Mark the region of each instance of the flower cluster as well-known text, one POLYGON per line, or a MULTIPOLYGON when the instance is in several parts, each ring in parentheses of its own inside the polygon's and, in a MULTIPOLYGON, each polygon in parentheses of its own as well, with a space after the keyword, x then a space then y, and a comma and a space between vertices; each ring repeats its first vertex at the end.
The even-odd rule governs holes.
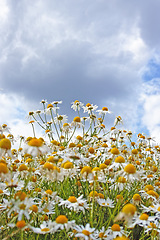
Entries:
POLYGON ((0 231, 2 239, 16 238, 27 239, 43 239, 45 234, 45 239, 82 239, 86 240, 97 239, 117 240, 150 239, 160 239, 160 169, 159 165, 160 159, 160 147, 151 138, 139 133, 134 141, 132 132, 126 130, 121 126, 122 120, 121 116, 116 117, 112 129, 106 129, 105 122, 106 113, 111 113, 106 106, 98 111, 98 106, 89 103, 85 105, 77 100, 73 102, 71 107, 77 114, 69 124, 67 115, 59 115, 59 105, 63 102, 57 101, 47 104, 46 100, 41 100, 43 110, 29 112, 30 121, 33 131, 33 137, 20 137, 20 145, 18 149, 13 149, 14 137, 5 123, 0 128, 0 210, 1 214, 0 221, 0 231), (35 131, 35 124, 39 125, 44 131, 45 137, 37 138, 35 131), (81 117, 81 112, 84 112, 85 116, 81 117))

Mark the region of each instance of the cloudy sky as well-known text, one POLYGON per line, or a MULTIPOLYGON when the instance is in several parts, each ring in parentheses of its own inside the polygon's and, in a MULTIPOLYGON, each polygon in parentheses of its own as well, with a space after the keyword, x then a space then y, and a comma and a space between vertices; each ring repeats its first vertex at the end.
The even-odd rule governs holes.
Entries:
POLYGON ((26 118, 29 111, 41 109, 40 100, 47 99, 49 103, 55 100, 62 100, 61 114, 74 115, 70 107, 72 101, 79 100, 85 104, 89 102, 98 105, 100 109, 106 105, 113 113, 108 119, 108 126, 113 125, 114 117, 121 115, 126 129, 138 132, 142 132, 155 137, 157 141, 160 141, 160 30, 160 0, 143 0, 139 1, 117 0, 32 0, 0 0, 0 89, 0 125, 6 122, 14 134, 29 134, 30 127, 26 118))

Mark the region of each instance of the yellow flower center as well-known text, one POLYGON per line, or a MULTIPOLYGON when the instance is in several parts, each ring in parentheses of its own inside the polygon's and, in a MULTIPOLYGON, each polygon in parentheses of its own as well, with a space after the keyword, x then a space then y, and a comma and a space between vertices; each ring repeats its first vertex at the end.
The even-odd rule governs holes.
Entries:
POLYGON ((148 192, 147 190, 147 194, 148 194, 158 199, 159 198, 159 194, 153 190, 149 190, 148 192))
POLYGON ((103 238, 104 237, 105 238, 106 237, 102 231, 100 234, 99 232, 99 238, 103 238))
POLYGON ((118 182, 123 183, 127 182, 126 181, 126 178, 125 178, 121 176, 118 178, 118 182))
POLYGON ((79 118, 78 116, 74 118, 73 121, 76 122, 81 122, 80 116, 79 118))
POLYGON ((38 207, 36 205, 32 205, 30 208, 30 210, 31 210, 36 213, 38 212, 38 207))
POLYGON ((92 172, 92 170, 90 166, 86 166, 82 168, 81 173, 82 174, 86 172, 88 174, 92 172))
POLYGON ((134 194, 133 196, 133 200, 137 201, 141 201, 141 196, 138 194, 134 194))
POLYGON ((111 161, 110 159, 106 159, 104 163, 107 165, 110 165, 111 161))
POLYGON ((148 217, 150 217, 146 214, 144 213, 140 215, 139 219, 142 220, 148 220, 148 217))
POLYGON ((95 148, 91 147, 88 149, 88 153, 89 151, 92 155, 94 153, 94 149, 95 148))
POLYGON ((97 191, 91 191, 89 195, 89 197, 94 197, 92 196, 97 197, 99 196, 99 195, 97 191))
POLYGON ((50 195, 54 192, 53 191, 49 189, 45 191, 45 192, 50 195))
POLYGON ((52 104, 48 104, 47 107, 48 108, 53 108, 53 105, 52 104))
POLYGON ((19 207, 21 210, 25 210, 26 206, 26 205, 22 203, 22 204, 19 205, 19 207))
POLYGON ((144 189, 146 192, 150 190, 154 190, 154 187, 151 185, 146 185, 144 189))
POLYGON ((91 235, 89 234, 91 233, 87 230, 82 230, 82 233, 87 236, 91 235))
POLYGON ((119 150, 115 147, 111 149, 111 153, 115 155, 118 155, 119 154, 119 150))
POLYGON ((68 161, 69 162, 64 163, 64 169, 68 169, 73 168, 73 163, 68 161))
POLYGON ((99 168, 100 166, 100 169, 104 169, 108 167, 107 166, 105 163, 101 163, 103 164, 100 164, 99 168))
POLYGON ((43 166, 43 168, 50 170, 53 170, 54 169, 54 165, 52 163, 46 162, 43 166))
POLYGON ((66 216, 64 215, 59 215, 56 219, 56 223, 60 224, 64 224, 68 222, 68 220, 66 216))
POLYGON ((108 111, 108 108, 107 107, 103 107, 102 110, 103 111, 108 111))
POLYGON ((113 224, 111 228, 112 231, 120 231, 120 226, 117 224, 113 224))
POLYGON ((105 142, 104 144, 103 142, 102 147, 107 148, 108 146, 105 142))
POLYGON ((136 211, 136 207, 132 204, 128 203, 130 204, 127 204, 123 207, 122 212, 126 214, 127 215, 134 215, 136 211))
POLYGON ((6 164, 2 163, 0 163, 0 173, 4 173, 4 174, 8 173, 8 168, 6 164))
POLYGON ((125 159, 121 156, 119 156, 115 158, 115 162, 118 163, 124 163, 125 161, 125 159))
POLYGON ((79 135, 75 138, 80 141, 84 139, 79 135))
POLYGON ((132 154, 137 155, 138 154, 138 150, 136 149, 132 149, 131 153, 132 151, 132 154))
POLYGON ((43 232, 47 232, 51 230, 48 228, 44 228, 40 230, 43 232))
POLYGON ((124 171, 128 173, 129 174, 134 174, 136 171, 136 169, 134 165, 132 164, 127 164, 129 165, 125 166, 124 171))
POLYGON ((86 107, 90 107, 91 105, 92 104, 88 103, 87 102, 86 107))
POLYGON ((0 140, 0 148, 6 149, 7 150, 11 149, 11 143, 9 139, 5 138, 4 138, 0 140))
POLYGON ((76 146, 76 144, 74 143, 70 143, 69 146, 69 148, 72 148, 76 146))
POLYGON ((44 144, 43 143, 42 139, 32 138, 28 143, 29 146, 36 147, 40 147, 44 144))
POLYGON ((16 226, 19 228, 21 228, 25 227, 26 224, 24 220, 20 220, 22 221, 18 221, 16 224, 16 226))
POLYGON ((18 169, 20 171, 28 170, 28 168, 25 164, 21 164, 18 169))
POLYGON ((68 202, 69 200, 72 204, 73 203, 77 202, 77 200, 75 196, 71 196, 68 198, 68 202))
POLYGON ((4 191, 0 189, 0 194, 4 193, 2 192, 4 191))

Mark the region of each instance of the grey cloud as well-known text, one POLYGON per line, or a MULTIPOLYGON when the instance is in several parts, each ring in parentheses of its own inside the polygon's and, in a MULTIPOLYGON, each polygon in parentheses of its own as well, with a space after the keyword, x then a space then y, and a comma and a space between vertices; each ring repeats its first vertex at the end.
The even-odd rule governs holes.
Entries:
MULTIPOLYGON (((8 21, 5 26, 6 32, 2 28, 4 36, 0 46, 5 60, 1 60, 0 71, 0 76, 1 86, 8 91, 23 95, 34 102, 39 102, 43 97, 49 101, 58 100, 63 100, 64 110, 73 101, 77 99, 84 102, 90 102, 102 106, 104 102, 110 106, 118 113, 125 107, 127 113, 129 102, 132 107, 137 100, 141 82, 138 72, 138 67, 132 66, 133 60, 133 56, 131 52, 120 49, 114 56, 107 54, 113 44, 119 45, 119 40, 118 36, 121 32, 130 33, 137 22, 142 11, 140 3, 136 4, 130 1, 113 1, 109 2, 105 0, 95 1, 76 1, 68 0, 58 1, 48 0, 44 1, 40 0, 30 1, 32 0, 12 1, 8 1, 10 9, 8 21), (101 47, 103 41, 103 46, 100 52, 96 51, 97 47, 101 47), (108 38, 110 45, 107 45, 108 38)), ((143 13, 140 20, 141 28, 147 28, 144 24, 146 22, 144 12, 143 13)), ((146 34, 141 30, 142 35, 147 38, 147 32, 146 34)))

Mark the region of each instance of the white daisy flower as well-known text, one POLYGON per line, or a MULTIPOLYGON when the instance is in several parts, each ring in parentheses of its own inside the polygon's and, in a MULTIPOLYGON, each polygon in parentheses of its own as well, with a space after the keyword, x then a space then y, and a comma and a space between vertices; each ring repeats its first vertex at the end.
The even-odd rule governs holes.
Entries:
POLYGON ((97 198, 97 201, 100 206, 114 208, 113 201, 109 198, 105 199, 101 198, 97 198))
POLYGON ((87 223, 86 226, 80 225, 81 226, 77 225, 73 228, 78 232, 75 234, 75 237, 77 237, 81 238, 85 240, 96 239, 93 234, 95 230, 95 228, 91 228, 89 223, 87 223))
POLYGON ((61 230, 66 229, 68 231, 69 229, 73 229, 73 228, 75 225, 75 220, 69 221, 68 222, 68 218, 64 215, 59 215, 53 223, 54 229, 56 231, 60 229, 61 230))
POLYGON ((29 226, 29 227, 32 231, 38 234, 44 234, 53 233, 54 231, 53 222, 50 220, 46 222, 44 220, 43 222, 38 229, 37 227, 29 226))
POLYGON ((83 211, 81 212, 85 213, 85 209, 88 209, 89 207, 87 203, 87 200, 85 199, 83 199, 83 195, 81 195, 81 196, 77 198, 75 196, 71 196, 67 199, 69 200, 65 200, 61 199, 58 201, 60 201, 59 206, 65 205, 65 207, 70 208, 70 209, 75 211, 76 212, 83 211))

